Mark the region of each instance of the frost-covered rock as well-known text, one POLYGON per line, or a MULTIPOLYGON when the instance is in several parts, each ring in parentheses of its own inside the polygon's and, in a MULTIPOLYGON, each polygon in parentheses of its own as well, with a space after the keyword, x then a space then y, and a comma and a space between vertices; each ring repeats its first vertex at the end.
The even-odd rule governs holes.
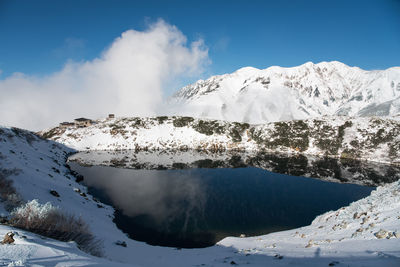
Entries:
POLYGON ((2 242, 0 243, 3 244, 10 244, 14 243, 15 239, 14 241, 14 238, 13 238, 15 234, 13 232, 9 232, 5 234, 2 242))
POLYGON ((379 231, 374 234, 378 239, 387 238, 389 236, 389 232, 383 229, 380 229, 379 231))

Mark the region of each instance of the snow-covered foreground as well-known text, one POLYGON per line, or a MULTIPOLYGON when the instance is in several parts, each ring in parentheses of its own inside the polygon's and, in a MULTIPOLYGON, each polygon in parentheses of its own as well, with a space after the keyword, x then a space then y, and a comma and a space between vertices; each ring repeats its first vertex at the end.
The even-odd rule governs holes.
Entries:
POLYGON ((79 250, 74 242, 62 242, 36 235, 29 232, 6 226, 0 225, 0 236, 3 237, 6 233, 11 232, 18 233, 14 236, 15 244, 4 245, 0 245, 0 266, 82 266, 115 266, 127 266, 127 265, 109 261, 109 260, 91 256, 79 250))
MULTIPOLYGON (((66 243, 42 238, 36 235, 4 225, 0 225, 0 237, 10 231, 17 231, 15 245, 0 245, 0 265, 19 266, 105 266, 119 266, 123 263, 129 266, 223 266, 235 265, 258 266, 327 266, 331 264, 341 266, 400 266, 400 181, 380 187, 368 197, 339 210, 322 215, 315 219, 312 225, 297 229, 257 237, 243 238, 226 238, 213 247, 201 249, 179 249, 151 246, 130 239, 116 227, 112 221, 113 215, 113 208, 99 203, 89 195, 79 193, 87 193, 85 187, 77 183, 65 165, 66 155, 73 150, 55 142, 43 140, 30 133, 18 129, 0 128, 0 172, 5 178, 13 181, 13 185, 24 200, 38 199, 40 203, 50 202, 66 212, 80 216, 88 223, 93 234, 103 241, 104 258, 97 258, 86 254, 77 249, 75 243, 66 243), (116 241, 126 241, 127 247, 116 245, 116 241), (378 239, 375 235, 378 231, 383 236, 391 237, 378 239), (59 197, 52 195, 50 189, 59 192, 59 197)), ((0 202, 0 213, 7 214, 4 208, 4 202, 0 202)))
POLYGON ((323 266, 331 261, 337 261, 342 266, 397 266, 400 262, 400 182, 398 181, 378 188, 367 197, 338 210, 329 212, 319 216, 308 226, 288 231, 280 232, 258 237, 254 237, 242 239, 230 237, 220 241, 221 245, 233 247, 241 253, 246 253, 252 255, 271 255, 278 254, 288 258, 286 263, 299 264, 308 262, 311 266, 317 263, 323 266))

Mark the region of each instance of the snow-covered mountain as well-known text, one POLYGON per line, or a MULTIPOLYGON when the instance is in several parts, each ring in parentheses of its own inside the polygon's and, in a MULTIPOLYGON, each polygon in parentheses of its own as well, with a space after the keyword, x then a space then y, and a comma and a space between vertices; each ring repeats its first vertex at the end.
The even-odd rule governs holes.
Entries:
POLYGON ((370 116, 384 116, 400 114, 400 67, 395 67, 384 70, 367 71, 356 67, 351 67, 336 61, 314 64, 309 62, 297 67, 287 68, 274 66, 263 70, 250 67, 242 68, 231 74, 214 76, 206 80, 201 80, 183 88, 174 95, 170 101, 170 113, 179 115, 254 123, 262 123, 276 121, 313 118, 325 115, 370 116))

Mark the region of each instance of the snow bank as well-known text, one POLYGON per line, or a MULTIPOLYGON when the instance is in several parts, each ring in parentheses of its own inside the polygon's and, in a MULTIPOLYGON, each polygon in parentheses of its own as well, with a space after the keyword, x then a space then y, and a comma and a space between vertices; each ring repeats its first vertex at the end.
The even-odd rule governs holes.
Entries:
POLYGON ((295 263, 301 266, 305 263, 314 264, 326 264, 337 261, 342 266, 395 266, 400 263, 400 180, 377 188, 367 197, 351 204, 336 211, 331 211, 319 216, 308 226, 288 231, 280 232, 262 236, 247 238, 227 238, 218 243, 222 245, 232 247, 244 254, 255 255, 282 255, 289 258, 286 264, 291 264, 295 263))

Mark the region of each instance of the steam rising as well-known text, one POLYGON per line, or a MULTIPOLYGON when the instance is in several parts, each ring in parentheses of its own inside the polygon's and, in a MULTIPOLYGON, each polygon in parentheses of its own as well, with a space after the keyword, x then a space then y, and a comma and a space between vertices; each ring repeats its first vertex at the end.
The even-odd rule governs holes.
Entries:
POLYGON ((0 124, 9 125, 35 130, 57 125, 57 123, 79 117, 99 118, 104 116, 108 113, 115 113, 120 116, 152 116, 157 114, 158 108, 163 100, 163 92, 166 84, 177 79, 183 75, 194 75, 200 73, 208 62, 208 51, 201 40, 188 44, 185 36, 176 27, 159 20, 144 31, 128 30, 119 37, 105 50, 101 56, 91 61, 67 63, 62 70, 44 77, 38 77, 17 73, 0 81, 0 124))

